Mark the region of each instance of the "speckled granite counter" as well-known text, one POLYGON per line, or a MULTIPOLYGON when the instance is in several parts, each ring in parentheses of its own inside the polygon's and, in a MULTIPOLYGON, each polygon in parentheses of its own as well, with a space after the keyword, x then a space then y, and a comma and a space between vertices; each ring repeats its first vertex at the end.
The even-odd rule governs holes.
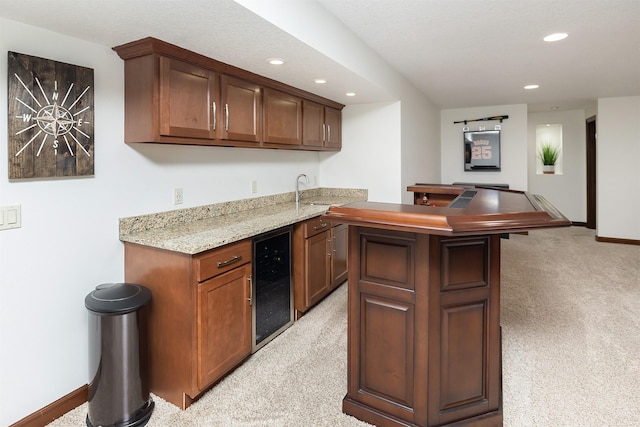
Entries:
POLYGON ((134 243, 189 254, 195 254, 224 245, 324 214, 330 205, 341 205, 356 201, 367 200, 368 194, 367 190, 359 189, 318 188, 301 191, 300 202, 296 207, 294 192, 228 202, 139 216, 123 218, 119 220, 119 237, 121 241, 134 243))

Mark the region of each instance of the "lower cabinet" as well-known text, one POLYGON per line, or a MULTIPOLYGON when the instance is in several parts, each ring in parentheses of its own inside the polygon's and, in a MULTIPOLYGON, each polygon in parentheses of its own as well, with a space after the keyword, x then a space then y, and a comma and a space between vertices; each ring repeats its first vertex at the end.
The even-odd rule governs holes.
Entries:
POLYGON ((332 253, 331 258, 331 278, 332 286, 336 287, 343 283, 347 280, 348 271, 347 256, 347 246, 348 226, 345 224, 339 224, 332 227, 331 232, 331 237, 332 245, 331 249, 332 253))
POLYGON ((197 308, 198 339, 197 344, 198 388, 203 389, 218 379, 243 360, 251 353, 252 346, 251 337, 252 318, 251 308, 248 302, 250 295, 248 283, 250 287, 251 264, 247 263, 242 266, 208 280, 198 285, 197 308))
POLYGON ((189 255, 125 242, 125 281, 147 286, 152 293, 148 319, 149 369, 150 392, 184 409, 224 375, 244 360, 251 352, 251 294, 251 240, 245 240, 195 255, 189 255))
POLYGON ((318 217, 297 224, 294 228, 293 241, 294 290, 294 305, 297 319, 311 307, 320 301, 339 285, 347 279, 347 226, 342 223, 334 226, 318 217))
MULTIPOLYGON (((125 281, 142 285, 150 289, 153 294, 148 313, 149 388, 152 393, 184 409, 219 380, 248 357, 252 350, 252 240, 248 239, 194 255, 181 253, 125 242, 125 281)), ((318 217, 294 225, 292 262, 294 278, 294 301, 296 316, 301 315, 347 279, 347 226, 342 224, 334 226, 318 217)))

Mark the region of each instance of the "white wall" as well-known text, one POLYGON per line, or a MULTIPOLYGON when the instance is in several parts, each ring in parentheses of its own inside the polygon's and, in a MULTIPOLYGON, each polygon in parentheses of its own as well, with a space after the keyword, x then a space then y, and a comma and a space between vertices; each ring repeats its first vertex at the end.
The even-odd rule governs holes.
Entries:
POLYGON ((597 235, 601 237, 640 240, 640 126, 640 96, 604 98, 598 100, 597 135, 597 235))
MULTIPOLYGON (((95 176, 88 178, 16 181, 8 182, 7 160, 0 162, 0 205, 22 205, 22 228, 0 232, 0 425, 9 425, 87 383, 87 314, 83 299, 98 283, 123 281, 123 245, 118 239, 118 218, 173 209, 171 194, 174 187, 183 187, 185 204, 177 207, 187 207, 264 195, 294 191, 296 174, 305 173, 311 177, 319 175, 318 154, 310 152, 154 145, 125 145, 123 139, 123 62, 111 49, 0 18, 0 21, 0 78, 0 99, 7 100, 7 51, 14 51, 95 69, 95 176), (258 194, 250 194, 251 179, 258 180, 258 194)), ((7 154, 7 101, 0 103, 0 152, 7 154)))
POLYGON ((374 201, 396 203, 400 203, 400 194, 398 190, 400 186, 401 163, 400 152, 400 102, 393 103, 367 104, 347 106, 343 110, 343 139, 349 143, 344 144, 340 156, 329 153, 322 153, 320 167, 321 187, 334 187, 369 188, 368 199, 374 201))
POLYGON ((564 214, 570 220, 576 222, 586 222, 586 119, 584 110, 573 110, 569 111, 529 113, 528 126, 528 184, 529 192, 542 195, 564 214), (539 161, 536 148, 536 131, 537 125, 558 124, 562 125, 562 148, 560 161, 562 161, 561 174, 547 174, 537 173, 539 161))
POLYGON ((402 104, 402 141, 401 160, 402 164, 401 173, 401 203, 413 204, 413 194, 406 191, 407 187, 419 182, 440 183, 440 132, 439 111, 429 102, 418 97, 406 95, 402 104))
POLYGON ((441 110, 441 182, 448 184, 460 182, 498 184, 503 183, 509 184, 511 189, 522 190, 527 190, 527 106, 524 104, 493 106, 470 108, 441 110), (463 124, 453 124, 454 121, 469 120, 508 114, 509 118, 503 121, 472 122, 468 123, 469 130, 478 130, 480 126, 485 126, 487 130, 492 130, 496 124, 501 124, 501 171, 464 172, 463 124))

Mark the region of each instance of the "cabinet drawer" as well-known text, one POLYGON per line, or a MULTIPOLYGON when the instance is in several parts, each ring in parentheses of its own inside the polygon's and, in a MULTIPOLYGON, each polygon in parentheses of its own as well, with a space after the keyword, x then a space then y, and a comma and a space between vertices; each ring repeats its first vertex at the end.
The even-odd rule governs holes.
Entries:
POLYGON ((252 248, 250 240, 244 240, 239 242, 230 244, 204 253, 194 257, 194 269, 197 282, 202 282, 210 278, 230 270, 251 261, 252 248))
POLYGON ((308 220, 303 224, 304 233, 304 237, 307 238, 328 230, 331 228, 331 223, 322 220, 320 216, 315 218, 308 220))

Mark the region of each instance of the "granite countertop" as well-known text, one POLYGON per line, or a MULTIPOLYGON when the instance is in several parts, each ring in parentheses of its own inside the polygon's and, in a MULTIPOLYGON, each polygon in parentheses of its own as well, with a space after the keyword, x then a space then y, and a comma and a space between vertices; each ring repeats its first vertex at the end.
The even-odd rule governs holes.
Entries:
POLYGON ((267 232, 324 214, 330 206, 342 205, 356 201, 367 200, 367 190, 355 189, 337 189, 319 188, 301 192, 300 203, 296 205, 294 192, 241 200, 120 219, 120 241, 159 248, 192 255, 267 232))

